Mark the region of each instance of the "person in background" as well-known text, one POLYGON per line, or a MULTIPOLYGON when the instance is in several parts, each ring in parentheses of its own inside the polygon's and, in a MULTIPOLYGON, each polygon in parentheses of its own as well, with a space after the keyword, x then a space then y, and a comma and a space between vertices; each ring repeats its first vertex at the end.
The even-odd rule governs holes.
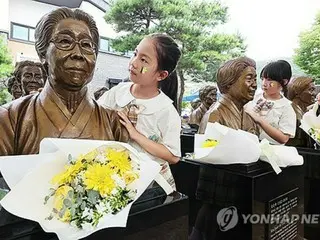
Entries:
POLYGON ((291 103, 283 94, 287 92, 286 87, 292 75, 291 67, 290 64, 283 60, 278 60, 280 61, 272 62, 265 66, 261 75, 262 77, 262 86, 263 92, 255 96, 254 100, 250 102, 246 105, 246 110, 254 119, 261 128, 259 139, 261 140, 266 139, 273 144, 284 144, 288 142, 289 138, 293 138, 295 136, 296 126, 296 115, 291 103))
POLYGON ((99 99, 98 103, 107 108, 118 110, 121 118, 121 122, 127 129, 130 135, 131 139, 130 143, 139 151, 148 154, 150 158, 158 162, 162 167, 161 174, 172 188, 176 190, 174 180, 169 165, 177 163, 180 158, 180 142, 181 120, 179 115, 173 104, 174 100, 177 99, 177 78, 175 73, 175 69, 180 58, 181 52, 176 42, 169 36, 165 34, 152 34, 145 37, 135 49, 134 54, 129 63, 130 78, 131 82, 126 82, 120 83, 108 91, 99 99))

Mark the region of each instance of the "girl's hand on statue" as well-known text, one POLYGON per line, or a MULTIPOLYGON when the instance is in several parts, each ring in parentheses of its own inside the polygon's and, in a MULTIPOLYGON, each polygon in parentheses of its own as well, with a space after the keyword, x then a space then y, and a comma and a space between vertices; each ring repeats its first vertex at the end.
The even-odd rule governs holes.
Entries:
POLYGON ((140 134, 133 125, 130 121, 128 117, 127 118, 126 114, 120 111, 117 112, 120 118, 120 120, 119 118, 121 124, 126 128, 130 136, 130 138, 134 140, 139 134, 140 136, 140 134))
POLYGON ((260 123, 262 120, 261 116, 254 111, 253 110, 253 109, 246 108, 245 111, 245 112, 251 116, 256 123, 260 123))

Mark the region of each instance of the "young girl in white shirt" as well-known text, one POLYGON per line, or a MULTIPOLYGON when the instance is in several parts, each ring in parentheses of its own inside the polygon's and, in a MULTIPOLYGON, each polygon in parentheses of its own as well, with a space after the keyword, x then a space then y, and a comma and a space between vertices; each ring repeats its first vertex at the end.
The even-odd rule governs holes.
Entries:
POLYGON ((177 96, 177 78, 170 76, 174 72, 181 54, 178 46, 172 38, 164 34, 153 34, 144 38, 135 49, 134 54, 129 63, 130 82, 121 83, 109 90, 100 98, 98 102, 105 107, 117 110, 123 124, 129 132, 131 140, 130 144, 140 151, 148 154, 151 158, 159 163, 162 167, 161 174, 175 191, 175 183, 168 164, 174 164, 178 162, 180 158, 180 136, 181 122, 180 117, 173 104, 173 101, 162 91, 168 90, 168 94, 172 95, 171 98, 175 100, 177 96))
POLYGON ((269 63, 261 72, 262 86, 263 92, 255 96, 254 100, 249 103, 246 107, 247 112, 250 114, 261 127, 260 140, 266 139, 273 144, 285 144, 289 139, 295 137, 296 125, 296 115, 290 101, 282 94, 286 92, 286 87, 292 75, 290 64, 282 59, 278 61, 269 63))

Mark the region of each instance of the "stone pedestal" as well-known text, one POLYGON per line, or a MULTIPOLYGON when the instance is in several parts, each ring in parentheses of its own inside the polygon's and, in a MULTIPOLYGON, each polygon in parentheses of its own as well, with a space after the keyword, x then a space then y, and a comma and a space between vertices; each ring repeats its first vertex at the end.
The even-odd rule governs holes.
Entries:
MULTIPOLYGON (((176 165, 172 166, 172 170, 176 181, 178 191, 188 195, 190 208, 189 213, 189 232, 193 239, 204 239, 225 240, 244 239, 248 240, 267 239, 273 240, 284 239, 288 240, 297 239, 303 239, 304 233, 303 225, 297 221, 287 224, 275 223, 245 223, 243 215, 257 215, 251 219, 255 222, 258 216, 272 214, 276 215, 282 212, 287 212, 289 216, 296 214, 302 215, 304 211, 304 171, 303 166, 295 166, 282 169, 283 171, 277 175, 268 163, 260 161, 250 164, 215 165, 209 164, 202 164, 192 160, 185 159, 176 165), (237 214, 238 220, 234 220, 237 214), (194 231, 195 226, 198 231, 194 231)), ((182 143, 188 143, 182 146, 182 152, 193 152, 193 141, 192 136, 181 136, 182 143), (183 149, 186 145, 187 149, 183 149)))
MULTIPOLYGON (((320 150, 317 150, 309 148, 297 148, 300 155, 304 156, 304 166, 305 180, 304 178, 305 185, 305 189, 304 193, 305 197, 305 213, 308 214, 320 215, 320 150)), ((316 224, 304 224, 305 234, 305 238, 309 240, 318 240, 320 237, 320 223, 316 224)), ((320 222, 320 217, 318 219, 320 222)))

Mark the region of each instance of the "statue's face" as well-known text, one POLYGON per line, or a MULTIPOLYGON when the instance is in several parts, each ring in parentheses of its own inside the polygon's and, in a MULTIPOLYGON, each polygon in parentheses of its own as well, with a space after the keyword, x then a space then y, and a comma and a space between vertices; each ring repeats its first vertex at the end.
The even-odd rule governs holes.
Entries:
POLYGON ((315 102, 316 94, 315 89, 315 85, 312 81, 312 83, 310 83, 306 89, 300 94, 300 99, 305 103, 310 105, 314 103, 315 102))
POLYGON ((46 62, 48 63, 49 79, 53 85, 58 85, 63 88, 70 91, 78 91, 91 81, 95 67, 96 59, 95 46, 93 42, 91 33, 88 26, 82 21, 71 19, 64 19, 59 22, 53 32, 51 41, 46 54, 46 62))
POLYGON ((215 102, 216 102, 217 98, 217 89, 214 89, 210 91, 205 98, 205 104, 208 108, 209 107, 215 102))
POLYGON ((18 81, 14 81, 13 86, 12 84, 11 92, 13 96, 14 99, 16 99, 20 98, 23 94, 21 85, 18 81))
POLYGON ((34 91, 38 91, 38 89, 43 87, 44 86, 44 82, 43 73, 41 68, 37 66, 26 66, 22 68, 21 77, 22 86, 24 91, 26 95, 30 94, 30 92, 34 91))
POLYGON ((230 88, 228 92, 229 95, 240 102, 244 103, 244 104, 252 100, 253 100, 255 92, 257 88, 256 77, 256 72, 254 68, 249 66, 244 70, 239 78, 230 88))

